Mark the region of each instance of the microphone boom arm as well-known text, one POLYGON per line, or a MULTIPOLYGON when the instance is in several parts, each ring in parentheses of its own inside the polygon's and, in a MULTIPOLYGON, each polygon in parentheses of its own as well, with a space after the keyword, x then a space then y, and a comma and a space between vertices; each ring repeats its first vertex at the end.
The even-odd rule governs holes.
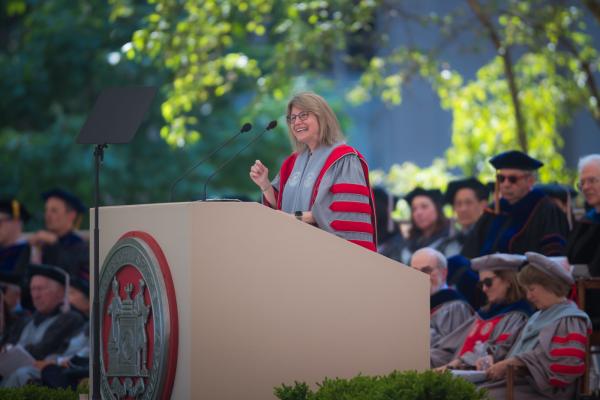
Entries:
POLYGON ((246 149, 255 143, 259 139, 268 131, 276 127, 278 123, 274 120, 272 120, 263 131, 244 146, 241 150, 237 152, 218 167, 215 170, 206 180, 203 189, 203 196, 202 200, 206 202, 207 196, 207 186, 208 184, 216 174, 230 162, 246 149))
POLYGON ((192 171, 205 162, 210 158, 217 152, 230 143, 243 133, 250 131, 252 129, 252 125, 249 123, 245 123, 242 127, 239 132, 228 139, 202 159, 187 170, 180 177, 175 180, 171 186, 170 191, 170 200, 172 203, 174 196, 174 190, 176 185, 182 180, 189 175, 192 171))

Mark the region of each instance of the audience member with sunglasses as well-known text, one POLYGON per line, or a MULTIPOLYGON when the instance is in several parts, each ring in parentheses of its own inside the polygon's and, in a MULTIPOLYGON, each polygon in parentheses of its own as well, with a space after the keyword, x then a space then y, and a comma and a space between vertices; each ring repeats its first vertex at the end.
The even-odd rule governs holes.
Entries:
POLYGON ((263 204, 293 215, 300 221, 311 224, 373 251, 376 251, 375 216, 372 192, 369 184, 367 163, 358 151, 344 143, 344 138, 336 116, 325 100, 315 93, 303 92, 294 96, 287 105, 287 123, 289 136, 295 151, 283 163, 277 176, 271 181, 269 177, 269 170, 259 159, 250 167, 250 177, 263 193, 263 204))
POLYGON ((439 340, 435 348, 430 350, 431 366, 442 372, 447 369, 474 369, 482 355, 477 353, 482 351, 492 356, 495 361, 504 360, 533 310, 525 298, 524 292, 517 280, 517 272, 524 263, 525 257, 521 255, 515 255, 499 253, 472 259, 472 268, 479 273, 480 285, 487 298, 487 304, 479 309, 474 316, 443 338, 439 340))
POLYGON ((541 190, 533 188, 536 181, 536 170, 543 166, 543 163, 519 151, 512 150, 502 153, 492 158, 490 162, 497 172, 495 198, 493 209, 486 209, 467 239, 461 254, 468 258, 472 258, 494 253, 523 254, 529 250, 549 256, 565 256, 565 245, 569 229, 566 215, 541 190))
POLYGON ((516 367, 522 371, 515 379, 513 393, 514 399, 551 399, 560 400, 573 399, 576 391, 577 379, 584 375, 587 337, 591 326, 588 315, 566 298, 574 282, 567 263, 562 264, 540 254, 531 252, 526 254, 527 264, 518 274, 518 281, 525 288, 528 299, 538 310, 528 321, 510 352, 504 360, 488 359, 486 373, 488 381, 481 386, 487 388, 491 399, 506 399, 506 377, 508 366, 516 367))

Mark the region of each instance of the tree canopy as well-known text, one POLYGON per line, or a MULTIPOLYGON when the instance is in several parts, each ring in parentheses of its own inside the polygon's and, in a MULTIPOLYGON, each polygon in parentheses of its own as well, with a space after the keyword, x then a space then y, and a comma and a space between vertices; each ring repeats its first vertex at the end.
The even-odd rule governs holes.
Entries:
MULTIPOLYGON (((39 206, 38 191, 53 185, 68 186, 91 201, 91 149, 72 143, 101 88, 121 84, 156 85, 160 88, 158 101, 133 144, 109 148, 103 172, 105 204, 166 201, 171 182, 191 164, 236 132, 246 120, 255 123, 255 135, 276 115, 281 123, 274 135, 265 135, 252 150, 235 159, 211 184, 211 190, 221 194, 233 191, 254 195, 258 194, 247 178, 247 167, 256 155, 275 168, 289 150, 282 117, 286 100, 295 90, 310 89, 326 94, 347 128, 351 123, 352 106, 379 98, 392 107, 401 106, 403 87, 415 77, 427 80, 438 95, 442 107, 452 113, 452 144, 442 159, 432 161, 430 168, 420 169, 409 163, 395 166, 388 172, 374 172, 374 178, 401 194, 415 184, 442 186, 454 175, 477 175, 486 179, 492 173, 485 160, 501 150, 520 148, 547 162, 541 173, 542 181, 572 179, 560 151, 565 141, 559 131, 570 123, 575 112, 584 109, 600 124, 597 84, 599 57, 589 29, 598 25, 598 1, 592 0, 581 2, 468 0, 452 2, 452 9, 442 14, 413 12, 409 1, 361 0, 357 1, 217 0, 57 0, 47 1, 5 0, 0 5, 0 70, 2 74, 0 108, 0 134, 3 195, 15 194, 39 206), (456 44, 472 51, 492 50, 494 55, 480 65, 472 78, 451 64, 444 50, 456 44), (435 33, 435 45, 391 40, 389 25, 416 24, 435 33), (361 76, 355 85, 340 93, 334 82, 341 67, 361 76), (465 31, 477 38, 476 43, 463 43, 465 31)), ((198 198, 201 185, 211 172, 251 139, 244 137, 227 147, 176 188, 176 199, 198 198)))

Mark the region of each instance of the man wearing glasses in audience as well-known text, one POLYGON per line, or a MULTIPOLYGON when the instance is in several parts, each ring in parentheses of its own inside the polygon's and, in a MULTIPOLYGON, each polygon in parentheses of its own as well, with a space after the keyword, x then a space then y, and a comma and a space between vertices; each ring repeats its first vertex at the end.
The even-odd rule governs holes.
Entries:
POLYGON ((497 171, 494 209, 486 209, 467 239, 462 251, 463 256, 471 258, 499 252, 514 254, 523 254, 529 250, 549 256, 565 256, 565 247, 568 230, 568 224, 565 214, 540 190, 533 187, 536 181, 536 171, 544 164, 520 151, 512 150, 497 155, 489 161, 497 171))
POLYGON ((596 276, 600 276, 600 165, 600 154, 592 154, 580 159, 578 167, 580 176, 578 184, 578 188, 582 192, 589 209, 583 217, 575 226, 573 230, 569 235, 567 246, 567 255, 571 264, 587 264, 591 275, 596 276))

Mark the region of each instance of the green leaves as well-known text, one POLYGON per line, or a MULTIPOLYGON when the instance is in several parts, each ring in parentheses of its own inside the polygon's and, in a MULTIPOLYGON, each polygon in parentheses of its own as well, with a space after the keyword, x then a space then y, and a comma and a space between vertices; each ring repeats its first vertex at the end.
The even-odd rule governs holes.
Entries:
POLYGON ((448 372, 442 374, 431 371, 420 372, 412 371, 394 372, 385 376, 365 376, 359 375, 350 379, 335 378, 335 379, 326 378, 319 384, 317 391, 312 391, 306 383, 294 382, 293 386, 282 385, 274 389, 274 394, 281 400, 337 400, 341 399, 348 400, 478 400, 487 398, 485 390, 477 388, 472 384, 461 378, 454 377, 448 372))

